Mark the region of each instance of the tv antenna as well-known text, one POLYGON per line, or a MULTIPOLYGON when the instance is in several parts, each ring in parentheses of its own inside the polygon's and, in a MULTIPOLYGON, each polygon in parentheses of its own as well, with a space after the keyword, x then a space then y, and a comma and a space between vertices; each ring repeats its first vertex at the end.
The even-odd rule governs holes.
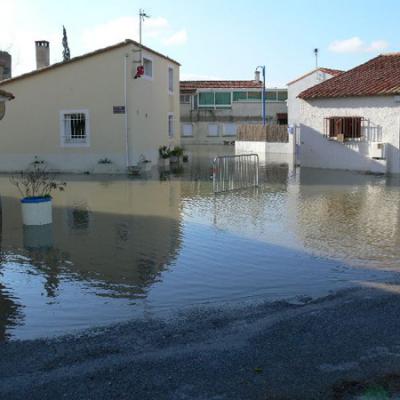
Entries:
POLYGON ((149 15, 145 13, 143 9, 139 9, 139 35, 140 53, 140 61, 141 65, 143 65, 142 48, 142 24, 146 18, 150 18, 150 16, 149 15))

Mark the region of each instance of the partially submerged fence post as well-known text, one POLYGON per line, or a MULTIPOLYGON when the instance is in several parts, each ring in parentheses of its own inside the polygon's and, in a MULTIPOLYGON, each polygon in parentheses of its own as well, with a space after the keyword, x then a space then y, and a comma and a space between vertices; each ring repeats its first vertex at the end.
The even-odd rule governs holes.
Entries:
POLYGON ((218 156, 214 159, 213 166, 213 189, 214 193, 224 192, 241 189, 258 186, 259 180, 259 158, 257 154, 245 154, 241 155, 218 156))

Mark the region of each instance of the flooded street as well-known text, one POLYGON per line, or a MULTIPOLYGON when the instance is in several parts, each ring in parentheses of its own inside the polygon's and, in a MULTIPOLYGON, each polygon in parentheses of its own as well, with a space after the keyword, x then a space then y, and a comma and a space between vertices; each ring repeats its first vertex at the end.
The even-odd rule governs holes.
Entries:
POLYGON ((151 318, 201 305, 221 305, 285 299, 297 304, 354 285, 373 286, 396 278, 400 258, 399 205, 400 184, 399 179, 348 172, 296 168, 292 159, 283 156, 261 161, 259 188, 216 195, 212 193, 211 167, 215 154, 231 154, 234 150, 232 146, 210 147, 189 148, 190 161, 168 171, 159 170, 157 166, 146 176, 132 178, 123 176, 71 175, 61 177, 68 183, 65 192, 55 194, 52 226, 23 228, 17 192, 6 175, 0 177, 1 213, 0 318, 0 339, 26 339, 70 333, 80 329, 105 325, 134 318, 151 318))

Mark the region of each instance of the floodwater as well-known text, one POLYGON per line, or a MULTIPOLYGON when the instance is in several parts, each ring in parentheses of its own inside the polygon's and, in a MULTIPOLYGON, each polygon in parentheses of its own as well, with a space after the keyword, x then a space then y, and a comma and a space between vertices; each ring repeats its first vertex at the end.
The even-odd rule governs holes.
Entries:
POLYGON ((124 321, 131 318, 147 318, 161 316, 195 306, 218 306, 284 299, 297 302, 327 294, 335 290, 353 285, 373 283, 396 278, 400 257, 400 185, 398 179, 347 172, 296 168, 291 157, 283 156, 261 160, 259 188, 216 195, 212 194, 211 165, 215 154, 232 154, 232 146, 189 148, 191 161, 169 171, 161 171, 155 166, 150 174, 137 178, 118 176, 70 175, 59 178, 67 181, 66 191, 55 195, 54 202, 53 224, 45 227, 23 227, 17 193, 6 175, 0 177, 1 213, 0 258, 0 340, 36 338, 75 332, 80 329, 124 321))

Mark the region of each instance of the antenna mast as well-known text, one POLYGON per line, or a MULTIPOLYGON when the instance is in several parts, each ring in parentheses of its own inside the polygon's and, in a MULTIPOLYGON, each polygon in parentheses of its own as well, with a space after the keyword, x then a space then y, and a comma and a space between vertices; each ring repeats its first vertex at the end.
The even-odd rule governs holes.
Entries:
POLYGON ((143 9, 139 9, 139 35, 140 53, 140 65, 143 65, 142 46, 142 23, 145 19, 151 17, 145 13, 143 9))
POLYGON ((316 48, 314 50, 315 60, 315 64, 317 70, 318 68, 318 60, 319 50, 320 49, 316 48))

